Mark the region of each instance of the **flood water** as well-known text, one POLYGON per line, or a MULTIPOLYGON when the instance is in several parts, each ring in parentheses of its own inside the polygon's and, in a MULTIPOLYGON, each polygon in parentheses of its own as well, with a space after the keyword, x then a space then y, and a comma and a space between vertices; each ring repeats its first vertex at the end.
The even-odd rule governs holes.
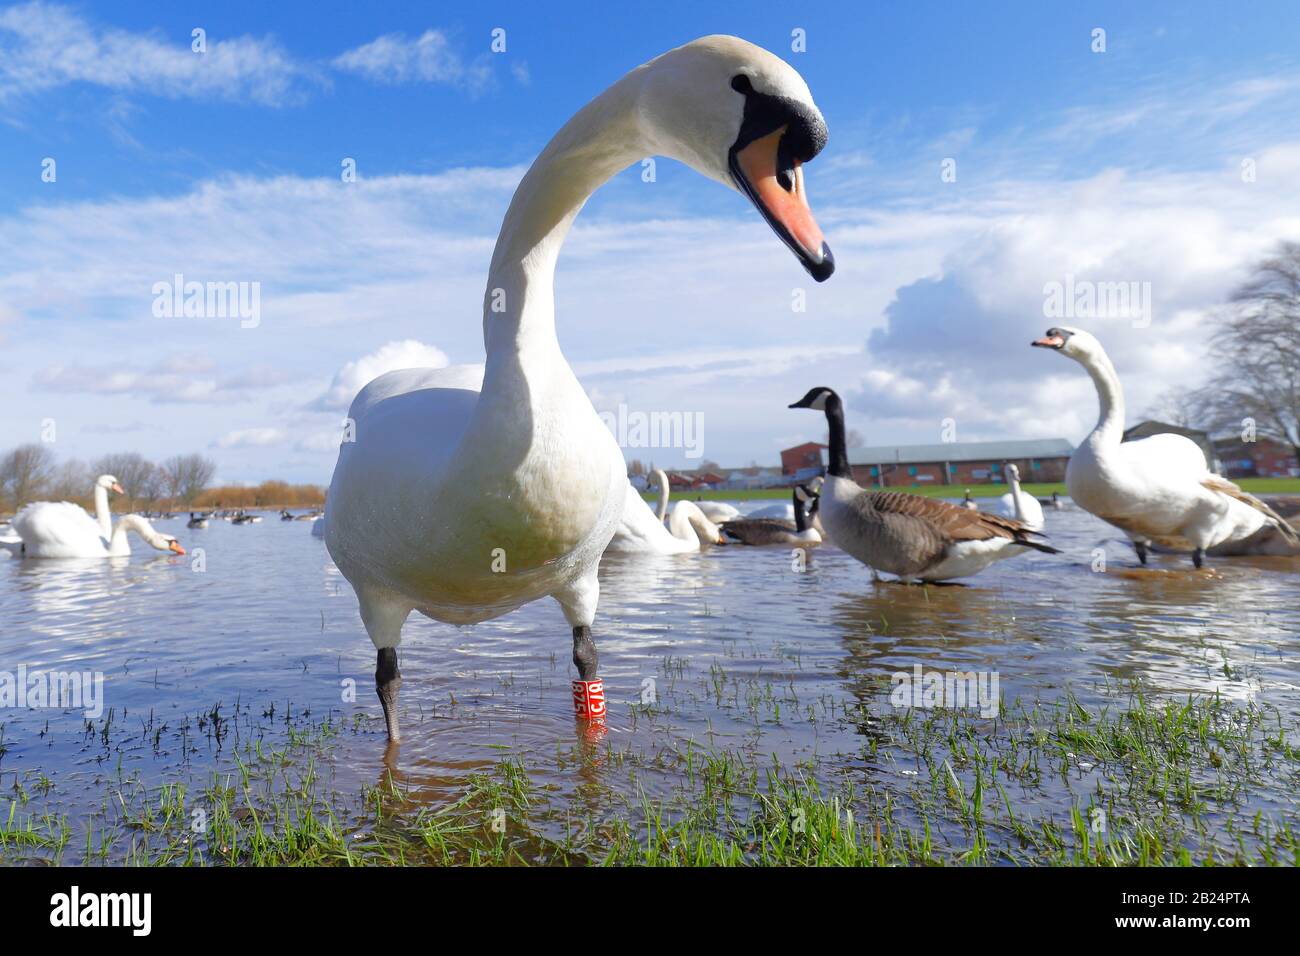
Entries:
MULTIPOLYGON (((1064 555, 1029 554, 999 563, 961 586, 919 587, 872 583, 867 569, 831 546, 814 550, 801 571, 789 548, 723 547, 681 557, 606 557, 596 636, 609 705, 608 748, 650 754, 692 740, 696 745, 795 762, 814 757, 836 773, 887 776, 894 771, 864 758, 860 725, 850 721, 804 719, 801 714, 861 704, 875 712, 889 707, 890 674, 914 668, 997 672, 1002 698, 1053 701, 1068 691, 1086 705, 1114 706, 1113 686, 1136 680, 1169 695, 1206 694, 1275 706, 1292 728, 1300 715, 1300 559, 1212 559, 1197 573, 1187 557, 1155 556, 1143 572, 1118 534, 1079 509, 1049 511, 1047 533, 1064 555), (664 717, 638 721, 630 709, 650 694, 664 717), (747 695, 765 695, 785 705, 782 712, 742 705, 747 695), (1105 570, 1095 569, 1097 547, 1106 551, 1105 570)), ((74 821, 102 807, 113 763, 152 786, 170 782, 200 783, 229 758, 196 724, 193 747, 151 747, 145 728, 176 726, 214 709, 263 715, 260 732, 275 737, 278 716, 341 717, 361 729, 338 737, 332 761, 336 790, 374 785, 385 772, 382 721, 373 688, 375 654, 359 620, 355 598, 306 522, 281 522, 270 514, 262 524, 186 530, 183 519, 156 523, 191 550, 184 558, 139 549, 128 559, 80 562, 0 560, 0 670, 103 672, 105 712, 125 731, 110 757, 94 743, 81 710, 11 707, 0 711, 0 793, 40 775, 53 782, 40 804, 74 821)), ((543 600, 499 620, 462 629, 411 616, 401 646, 403 741, 395 767, 419 802, 449 800, 466 777, 513 753, 534 780, 559 798, 586 799, 592 785, 625 807, 674 789, 675 770, 629 774, 595 760, 578 766, 563 758, 578 746, 568 682, 573 678, 570 633, 556 604, 543 600)), ((1256 795, 1261 809, 1294 815, 1293 794, 1256 795)))

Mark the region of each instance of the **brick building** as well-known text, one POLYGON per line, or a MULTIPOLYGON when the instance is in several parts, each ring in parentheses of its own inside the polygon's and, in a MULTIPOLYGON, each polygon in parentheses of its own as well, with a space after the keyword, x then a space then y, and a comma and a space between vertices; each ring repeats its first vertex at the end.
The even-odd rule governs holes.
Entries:
POLYGON ((816 442, 807 442, 782 451, 781 452, 782 475, 794 476, 810 468, 822 468, 824 464, 822 452, 827 446, 816 442))
POLYGON ((1023 483, 1064 481, 1065 469, 1074 447, 1065 439, 1039 439, 986 442, 958 442, 921 445, 856 447, 847 450, 854 479, 862 486, 900 488, 920 487, 932 485, 957 485, 996 484, 1005 482, 1005 464, 1017 463, 1023 483))
POLYGON ((1300 471, 1292 446, 1262 436, 1253 442, 1244 442, 1234 437, 1214 441, 1215 452, 1227 476, 1231 478, 1272 477, 1289 477, 1300 476, 1300 471))

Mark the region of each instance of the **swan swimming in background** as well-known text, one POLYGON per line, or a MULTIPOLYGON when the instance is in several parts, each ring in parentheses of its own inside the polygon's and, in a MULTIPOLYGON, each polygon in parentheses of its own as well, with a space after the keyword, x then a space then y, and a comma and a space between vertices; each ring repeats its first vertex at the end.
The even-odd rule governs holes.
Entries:
POLYGON ((1093 380, 1100 400, 1097 426, 1073 454, 1067 467, 1066 482, 1071 499, 1080 507, 1124 531, 1133 542, 1140 562, 1145 564, 1148 546, 1191 553, 1194 565, 1200 569, 1206 551, 1216 554, 1300 554, 1300 540, 1293 529, 1266 504, 1210 470, 1201 447, 1184 436, 1166 433, 1128 442, 1122 442, 1125 414, 1124 396, 1118 375, 1098 339, 1084 330, 1061 326, 1052 328, 1031 346, 1051 349, 1081 364, 1093 380))
POLYGON ((377 651, 376 684, 391 741, 399 740, 397 704, 401 680, 396 651, 403 624, 413 610, 443 622, 465 624, 489 620, 547 595, 558 601, 572 633, 574 662, 583 681, 595 680, 598 653, 591 634, 599 595, 597 564, 627 510, 646 507, 630 490, 623 454, 560 351, 555 329, 553 274, 563 240, 588 197, 611 176, 651 154, 672 157, 745 195, 818 282, 831 276, 835 263, 809 208, 801 167, 825 145, 826 127, 805 83, 791 66, 760 48, 734 37, 711 36, 681 46, 633 70, 577 113, 548 144, 519 183, 498 236, 483 301, 485 368, 410 369, 387 373, 364 387, 350 407, 357 440, 342 444, 328 495, 327 545, 333 560, 356 591, 363 623, 377 651))
MULTIPOLYGON (((93 497, 95 509, 94 523, 98 526, 100 536, 107 542, 112 536, 112 515, 108 497, 110 492, 121 495, 124 491, 117 479, 113 475, 105 474, 97 477, 93 487, 93 497)), ((0 540, 0 545, 4 545, 11 553, 20 554, 23 541, 16 527, 17 515, 12 521, 7 523, 7 528, 0 540)), ((75 504, 58 502, 59 508, 70 508, 85 518, 89 518, 85 511, 75 504)), ((31 507, 55 504, 48 502, 35 502, 26 506, 31 507)), ((48 513, 56 520, 64 512, 56 511, 48 513)), ((39 527, 35 533, 39 534, 39 527)))
POLYGON ((175 537, 158 533, 146 519, 135 513, 121 516, 107 538, 102 535, 99 523, 77 505, 67 502, 39 502, 24 507, 14 518, 13 525, 19 539, 16 543, 6 538, 0 543, 15 556, 30 559, 69 559, 123 557, 131 554, 128 532, 136 533, 154 549, 182 555, 186 553, 175 537))
POLYGON ((1025 526, 1034 530, 1041 530, 1045 525, 1044 513, 1041 505, 1037 499, 1021 490, 1019 469, 1015 463, 1009 463, 1006 468, 1010 484, 1010 491, 999 498, 999 511, 1004 517, 1013 518, 1019 521, 1025 526))
POLYGON ((672 554, 694 552, 706 546, 726 544, 720 529, 691 501, 676 502, 666 528, 661 515, 668 509, 667 477, 661 469, 653 473, 659 482, 660 494, 658 510, 652 511, 632 485, 628 484, 627 498, 619 524, 605 551, 615 553, 639 553, 672 554))

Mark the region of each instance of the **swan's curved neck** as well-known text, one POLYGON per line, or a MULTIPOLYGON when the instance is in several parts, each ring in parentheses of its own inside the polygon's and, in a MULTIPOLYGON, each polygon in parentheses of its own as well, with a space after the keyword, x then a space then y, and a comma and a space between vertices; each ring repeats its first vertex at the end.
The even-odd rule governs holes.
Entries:
POLYGON ((133 532, 140 536, 146 543, 158 550, 168 550, 167 540, 162 535, 158 534, 146 520, 135 514, 128 514, 120 518, 112 536, 112 541, 116 543, 124 540, 128 532, 133 532))
POLYGON ((103 486, 96 484, 94 493, 95 511, 96 520, 100 527, 102 536, 107 540, 112 536, 111 511, 109 506, 107 490, 103 486))
POLYGON ((659 490, 659 498, 656 511, 657 517, 661 523, 666 519, 670 493, 669 480, 663 471, 657 470, 655 474, 659 490))
POLYGON ((636 104, 642 80, 641 70, 628 74, 578 112, 551 140, 519 183, 505 217, 492 258, 484 301, 484 338, 487 357, 485 381, 514 365, 512 356, 530 357, 558 352, 554 326, 553 278, 558 253, 573 221, 591 194, 612 176, 651 151, 638 125, 636 104))
POLYGON ((1095 384, 1099 401, 1099 415, 1097 424, 1089 440, 1095 444, 1118 445, 1121 441, 1126 412, 1122 388, 1116 372, 1108 356, 1104 352, 1096 355, 1091 355, 1082 363, 1095 384))
POLYGON ((1014 472, 1009 472, 1009 479, 1015 518, 1019 521, 1025 521, 1025 517, 1021 499, 1021 489, 1019 480, 1014 472))

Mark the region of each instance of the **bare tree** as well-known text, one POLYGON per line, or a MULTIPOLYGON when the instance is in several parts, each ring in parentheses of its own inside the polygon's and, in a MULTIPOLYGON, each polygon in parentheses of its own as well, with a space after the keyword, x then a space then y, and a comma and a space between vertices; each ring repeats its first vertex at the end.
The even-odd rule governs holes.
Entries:
POLYGON ((1210 339, 1216 373, 1198 394, 1208 423, 1217 430, 1244 431, 1252 421, 1255 433, 1288 444, 1300 458, 1300 243, 1282 241, 1274 254, 1260 263, 1249 279, 1232 293, 1222 326, 1210 339))
POLYGON ((149 470, 141 483, 139 497, 147 502, 150 508, 161 510, 161 503, 167 488, 166 475, 161 466, 150 464, 149 470))
POLYGON ((46 492, 54 471, 54 456, 49 446, 41 444, 24 444, 10 451, 0 458, 0 492, 11 509, 16 511, 24 505, 38 498, 46 492))
POLYGON ((70 459, 57 466, 51 478, 48 491, 50 499, 56 501, 84 499, 91 495, 94 477, 90 472, 89 466, 80 460, 70 459))
POLYGON ((174 456, 163 463, 163 469, 167 476, 167 484, 169 496, 177 498, 189 507, 211 482, 216 472, 216 464, 210 459, 198 454, 174 456))
POLYGON ((1161 393, 1148 408, 1144 414, 1149 419, 1184 428, 1196 428, 1205 415, 1204 404, 1196 390, 1179 387, 1173 387, 1161 393))

